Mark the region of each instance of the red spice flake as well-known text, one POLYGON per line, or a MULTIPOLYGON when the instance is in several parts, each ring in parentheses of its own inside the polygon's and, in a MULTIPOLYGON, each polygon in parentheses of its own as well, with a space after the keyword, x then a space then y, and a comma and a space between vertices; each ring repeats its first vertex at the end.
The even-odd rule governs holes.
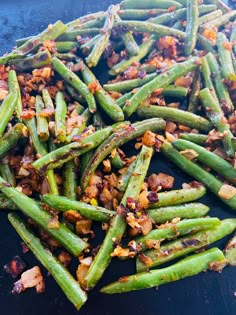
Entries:
POLYGON ((11 274, 12 277, 15 278, 19 276, 26 268, 26 263, 22 260, 20 256, 15 256, 9 263, 4 266, 4 268, 5 272, 11 274))

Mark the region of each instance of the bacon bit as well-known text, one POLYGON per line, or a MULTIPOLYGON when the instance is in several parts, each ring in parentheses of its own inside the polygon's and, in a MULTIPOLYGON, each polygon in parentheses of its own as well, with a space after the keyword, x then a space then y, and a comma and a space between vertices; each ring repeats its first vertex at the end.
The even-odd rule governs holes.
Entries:
POLYGON ((34 117, 36 115, 34 110, 30 110, 31 109, 27 110, 24 110, 21 114, 20 118, 25 119, 30 119, 34 117))
POLYGON ((44 281, 40 268, 37 266, 33 267, 33 268, 26 271, 21 275, 21 279, 18 281, 20 281, 22 286, 22 290, 24 290, 28 288, 36 287, 36 289, 37 293, 41 293, 43 292, 45 287, 44 285, 44 281))
POLYGON ((153 263, 152 259, 147 256, 144 254, 139 254, 139 256, 138 256, 140 261, 146 265, 147 266, 151 266, 153 263))
POLYGON ((95 174, 93 175, 92 175, 89 181, 89 184, 90 186, 95 185, 101 185, 102 183, 102 178, 99 176, 95 174))
POLYGON ((129 211, 128 208, 127 208, 122 204, 120 204, 116 209, 117 214, 124 219, 126 218, 129 211))
POLYGON ((88 84, 88 88, 92 94, 93 94, 101 89, 101 87, 98 81, 94 81, 88 84))
POLYGON ((223 199, 228 200, 232 198, 236 195, 236 188, 230 185, 226 184, 223 184, 218 193, 219 196, 223 199))
POLYGON ((64 251, 62 251, 58 256, 58 260, 66 267, 68 267, 70 264, 72 260, 72 258, 70 254, 64 251))
POLYGON ((171 6, 167 9, 167 12, 172 12, 176 11, 176 6, 173 5, 171 6))
POLYGON ((127 276, 122 276, 124 277, 120 277, 118 280, 118 282, 124 283, 129 281, 129 277, 127 276))
POLYGON ((223 259, 223 260, 215 262, 213 262, 209 263, 209 269, 214 271, 221 272, 224 267, 228 265, 228 263, 227 259, 223 259))
POLYGON ((78 281, 80 285, 83 285, 84 279, 88 271, 89 267, 89 266, 82 264, 80 264, 77 269, 76 272, 76 276, 78 281))
POLYGON ((111 56, 112 57, 107 58, 107 64, 109 68, 111 68, 120 61, 120 55, 114 52, 113 52, 111 56))
POLYGON ((139 218, 137 220, 138 224, 140 225, 141 231, 143 235, 147 235, 152 229, 152 222, 151 218, 146 214, 144 214, 139 218))
POLYGON ((111 172, 111 163, 109 159, 105 160, 103 160, 103 164, 104 166, 103 171, 107 173, 111 172))
POLYGON ((15 256, 9 263, 4 266, 4 268, 5 272, 11 274, 12 277, 15 278, 19 276, 26 268, 26 265, 24 261, 19 256, 15 256))
POLYGON ((170 189, 173 187, 174 181, 174 177, 171 176, 163 173, 159 173, 158 175, 154 174, 151 175, 148 179, 148 184, 152 191, 156 191, 159 187, 160 186, 164 189, 170 189))
POLYGON ((109 191, 105 186, 99 196, 99 198, 101 202, 103 205, 104 206, 107 208, 109 208, 109 206, 111 206, 113 198, 113 197, 110 191, 109 191))
POLYGON ((177 126, 174 122, 168 121, 166 123, 165 132, 167 132, 173 134, 177 128, 177 126))
POLYGON ((196 158, 199 154, 195 151, 191 149, 187 149, 183 151, 178 152, 190 161, 196 158))
POLYGON ((173 102, 168 104, 167 103, 167 107, 174 108, 178 109, 180 104, 179 102, 173 102))
POLYGON ((127 212, 126 220, 127 224, 133 228, 136 228, 141 229, 141 227, 134 215, 133 213, 129 212, 128 214, 127 212))
POLYGON ((55 53, 57 51, 56 48, 56 44, 54 40, 48 40, 43 42, 43 47, 53 53, 55 53))
POLYGON ((77 221, 82 219, 82 217, 77 211, 71 210, 66 211, 63 215, 63 216, 68 222, 72 223, 76 223, 77 221))
POLYGON ((88 234, 92 233, 91 228, 92 224, 92 220, 86 219, 82 219, 76 222, 76 232, 78 235, 81 234, 88 234))
POLYGON ((192 83, 192 79, 188 76, 184 77, 181 77, 175 80, 174 84, 175 86, 179 86, 186 87, 186 88, 190 87, 192 83))
POLYGON ((187 133, 191 132, 191 128, 188 127, 184 125, 179 124, 178 127, 178 129, 184 132, 189 132, 187 133))
POLYGON ((166 140, 170 143, 172 143, 175 139, 176 141, 176 137, 172 134, 168 132, 165 132, 166 140))
POLYGON ((232 51, 232 47, 233 47, 235 43, 233 42, 223 42, 223 44, 222 44, 224 48, 230 51, 231 53, 232 51))
POLYGON ((215 30, 209 29, 204 29, 204 32, 203 30, 202 35, 212 42, 214 44, 215 44, 217 35, 217 32, 215 30))
POLYGON ((53 109, 47 108, 45 108, 37 114, 39 115, 37 116, 42 117, 50 117, 54 115, 55 114, 55 110, 53 109))
POLYGON ((142 144, 146 146, 151 147, 155 144, 156 140, 155 141, 156 135, 156 134, 150 131, 146 131, 143 136, 142 139, 142 144))
POLYGON ((137 78, 139 73, 137 68, 136 66, 132 66, 128 68, 124 73, 124 79, 127 80, 133 79, 137 78))
POLYGON ((148 249, 154 248, 155 249, 160 249, 160 246, 161 240, 155 240, 149 239, 145 241, 145 244, 148 249))
POLYGON ((129 249, 127 248, 122 248, 121 246, 117 246, 114 250, 110 255, 112 257, 129 257, 129 249))
POLYGON ((152 94, 152 96, 159 96, 161 93, 162 95, 162 93, 164 89, 163 88, 159 88, 155 90, 154 90, 152 94))
POLYGON ((149 200, 148 198, 149 192, 144 190, 139 194, 138 199, 138 208, 143 209, 147 209, 149 205, 149 200))
POLYGON ((58 221, 58 216, 53 216, 55 217, 52 217, 49 221, 47 225, 48 228, 53 229, 58 229, 60 228, 59 219, 58 221))

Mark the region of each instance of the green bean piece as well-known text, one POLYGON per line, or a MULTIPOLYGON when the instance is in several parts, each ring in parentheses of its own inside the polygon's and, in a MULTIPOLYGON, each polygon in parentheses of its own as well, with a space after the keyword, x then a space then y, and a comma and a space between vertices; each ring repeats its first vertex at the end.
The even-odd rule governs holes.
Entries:
POLYGON ((187 204, 183 204, 174 206, 162 207, 156 209, 152 209, 148 210, 148 213, 154 222, 158 224, 172 221, 174 218, 189 219, 198 218, 207 215, 210 209, 209 207, 203 204, 199 203, 189 203, 187 204))
POLYGON ((231 80, 235 80, 236 76, 234 69, 231 53, 229 49, 225 48, 225 44, 226 46, 229 42, 227 38, 224 33, 220 32, 218 32, 217 35, 217 45, 218 51, 222 74, 225 79, 231 80))
POLYGON ((92 50, 89 55, 85 58, 86 62, 89 67, 95 67, 98 63, 108 43, 115 18, 115 13, 117 12, 118 8, 117 6, 113 5, 111 5, 108 9, 107 16, 104 23, 103 27, 101 30, 101 36, 97 41, 93 47, 92 50))
POLYGON ((188 111, 188 112, 195 113, 197 112, 199 104, 199 93, 201 88, 200 73, 198 69, 194 74, 192 86, 192 90, 189 98, 188 111))
POLYGON ((101 34, 97 34, 88 41, 82 45, 81 44, 80 48, 84 54, 85 54, 91 50, 97 41, 101 36, 101 34))
POLYGON ((158 37, 167 36, 176 36, 180 38, 181 39, 185 39, 186 37, 185 33, 181 31, 162 25, 149 22, 145 21, 122 21, 114 23, 116 24, 114 25, 119 28, 123 28, 127 29, 131 31, 149 33, 154 35, 158 37))
POLYGON ((24 124, 20 123, 18 123, 15 125, 6 133, 4 135, 0 140, 0 158, 3 158, 8 152, 10 150, 15 147, 18 143, 18 142, 23 136, 24 138, 23 133, 26 128, 24 124))
POLYGON ((81 60, 78 61, 81 63, 81 71, 83 78, 83 79, 87 85, 92 84, 96 84, 97 88, 95 92, 95 97, 97 101, 101 107, 106 113, 110 118, 116 121, 120 121, 124 120, 124 115, 122 110, 115 102, 112 98, 102 87, 97 79, 92 72, 81 60))
POLYGON ((120 169, 124 167, 125 163, 122 159, 118 151, 116 150, 114 157, 111 157, 110 159, 111 163, 114 168, 120 169))
MULTIPOLYGON (((95 258, 90 266, 88 271, 84 279, 84 288, 91 288, 95 286, 102 276, 109 264, 111 260, 111 254, 114 248, 114 241, 120 241, 126 229, 126 223, 122 217, 117 214, 112 220, 109 229, 101 246, 95 258)), ((141 188, 148 170, 151 159, 153 153, 153 149, 143 146, 137 158, 137 161, 134 172, 131 177, 129 181, 128 186, 123 197, 121 201, 121 205, 126 206, 127 200, 128 197, 137 198, 141 190, 141 188)))
POLYGON ((16 115, 19 120, 22 112, 22 104, 21 93, 17 77, 15 70, 10 70, 8 74, 8 81, 9 91, 12 92, 17 92, 18 94, 17 102, 16 107, 16 115))
POLYGON ((23 71, 38 68, 40 68, 51 63, 51 55, 49 51, 48 50, 44 50, 40 52, 39 52, 34 55, 27 57, 26 57, 23 59, 15 59, 11 61, 11 64, 17 67, 18 70, 23 71))
POLYGON ((10 168, 9 163, 7 159, 2 159, 0 165, 0 173, 3 178, 12 186, 14 187, 16 186, 16 182, 14 174, 12 168, 10 168))
POLYGON ((207 61, 212 75, 211 75, 215 88, 217 94, 220 101, 229 112, 232 112, 234 109, 234 107, 227 89, 223 82, 223 79, 220 67, 213 53, 208 53, 205 57, 207 61))
POLYGON ((206 188, 202 185, 197 186, 199 187, 181 189, 177 190, 174 190, 163 192, 158 193, 158 201, 149 205, 149 209, 161 208, 162 207, 173 206, 190 202, 194 201, 201 198, 202 197, 206 194, 206 188))
MULTIPOLYGON (((233 47, 233 51, 236 56, 236 28, 235 26, 232 30, 232 32, 230 38, 230 42, 234 43, 233 47)), ((236 20, 233 22, 236 23, 236 20)))
POLYGON ((196 232, 207 229, 212 228, 221 224, 221 221, 217 218, 195 218, 197 219, 193 219, 183 220, 176 223, 169 223, 166 227, 162 227, 153 230, 146 235, 144 236, 140 236, 135 238, 135 241, 142 246, 141 251, 147 250, 148 249, 147 242, 145 241, 152 240, 160 240, 160 241, 173 239, 180 236, 196 233, 196 232))
POLYGON ((234 266, 236 266, 236 234, 229 242, 226 247, 224 251, 225 257, 227 260, 229 264, 229 265, 234 266))
POLYGON ((51 97, 47 89, 46 88, 42 90, 42 94, 43 100, 44 103, 46 108, 49 109, 54 110, 54 105, 51 97))
POLYGON ((108 294, 119 293, 148 288, 155 287, 159 286, 159 285, 175 281, 191 276, 195 275, 201 272, 211 268, 212 265, 218 265, 221 270, 226 263, 225 258, 222 252, 217 248, 213 248, 204 252, 193 255, 183 259, 176 263, 168 267, 164 268, 160 270, 155 270, 150 272, 146 272, 125 277, 127 281, 123 282, 119 281, 109 284, 101 289, 100 292, 108 294))
POLYGON ((0 136, 1 138, 7 125, 11 119, 13 113, 16 108, 18 96, 18 93, 16 92, 10 92, 3 101, 0 107, 0 136))
POLYGON ((76 166, 74 160, 70 160, 72 161, 67 162, 65 166, 64 176, 63 187, 63 195, 68 198, 72 200, 76 200, 77 198, 77 181, 76 166))
POLYGON ((79 284, 72 276, 68 271, 57 259, 49 250, 44 248, 40 241, 32 232, 26 225, 25 222, 17 215, 12 213, 8 215, 9 221, 15 229, 26 245, 40 262, 48 271, 51 274, 67 297, 73 304, 78 311, 87 300, 87 296, 85 292, 80 288, 79 284))
POLYGON ((78 142, 73 142, 69 144, 63 146, 54 151, 47 154, 34 162, 33 166, 39 173, 43 174, 49 170, 60 167, 65 163, 73 159, 74 157, 79 156, 87 152, 100 145, 113 131, 113 127, 107 127, 94 133, 82 139, 78 142))
POLYGON ((157 75, 156 73, 152 73, 147 75, 143 78, 141 78, 126 80, 122 81, 103 85, 104 89, 108 91, 116 91, 121 93, 125 92, 130 91, 135 88, 139 87, 155 78, 157 75))
POLYGON ((182 7, 183 6, 179 3, 175 1, 169 0, 146 0, 145 2, 141 0, 136 0, 135 2, 131 0, 125 0, 121 2, 121 8, 124 9, 167 9, 172 6, 173 6, 177 9, 182 7))
POLYGON ((208 136, 203 134, 187 133, 181 133, 179 136, 180 139, 183 139, 197 144, 203 146, 205 146, 205 144, 207 140, 208 136))
POLYGON ((203 79, 204 85, 204 86, 210 90, 213 97, 215 101, 215 102, 219 104, 219 101, 213 84, 212 75, 209 65, 205 56, 201 60, 201 71, 203 79))
POLYGON ((236 196, 234 196, 229 199, 224 199, 224 198, 220 196, 219 192, 224 184, 214 176, 196 164, 186 158, 177 151, 170 143, 166 142, 164 142, 162 146, 161 151, 167 158, 185 172, 197 180, 201 182, 221 200, 232 209, 236 211, 236 196))
POLYGON ((138 62, 148 55, 148 53, 150 53, 153 48, 156 41, 156 39, 152 36, 151 36, 148 41, 145 42, 141 44, 139 48, 139 52, 137 56, 133 56, 128 59, 125 59, 118 63, 110 69, 109 74, 113 76, 122 73, 130 66, 134 63, 138 62))
POLYGON ((236 219, 226 219, 220 222, 222 223, 216 227, 201 231, 200 231, 192 235, 182 237, 178 239, 165 244, 166 245, 161 245, 160 249, 156 250, 150 250, 145 252, 146 256, 152 259, 152 263, 148 268, 138 257, 136 263, 137 272, 145 271, 149 268, 152 268, 182 256, 193 252, 199 249, 209 245, 217 241, 230 234, 235 230, 236 226, 236 219), (164 257, 163 252, 169 253, 164 257))
POLYGON ((199 17, 198 21, 198 25, 201 25, 217 18, 221 17, 222 16, 222 12, 219 8, 218 10, 216 10, 212 12, 211 12, 208 14, 202 15, 204 16, 199 17))
POLYGON ((117 189, 122 192, 126 192, 124 191, 126 190, 131 176, 134 171, 136 164, 136 160, 134 160, 128 167, 126 171, 119 177, 119 180, 117 185, 117 189))
POLYGON ((218 8, 222 10, 224 12, 228 12, 232 10, 227 6, 225 2, 220 0, 207 0, 206 2, 210 4, 215 4, 217 7, 218 8))
POLYGON ((141 9, 127 9, 123 10, 120 10, 117 12, 119 16, 120 16, 122 20, 145 20, 152 17, 155 17, 160 14, 166 13, 168 11, 165 9, 151 9, 153 10, 145 9, 147 10, 141 9))
POLYGON ((33 36, 30 36, 26 37, 18 39, 15 40, 16 46, 17 47, 19 47, 26 43, 27 41, 35 37, 33 36))
POLYGON ((82 175, 80 180, 81 186, 83 190, 88 186, 89 181, 91 177, 94 173, 99 165, 115 148, 119 147, 124 144, 131 140, 141 136, 146 130, 155 131, 161 130, 165 128, 165 122, 161 119, 155 119, 150 119, 140 122, 132 124, 119 129, 115 132, 102 143, 97 149, 87 165, 82 175))
POLYGON ((172 28, 182 31, 184 31, 184 27, 183 22, 182 20, 178 20, 180 21, 176 21, 173 25, 172 28))
POLYGON ((52 221, 53 216, 47 212, 41 209, 37 202, 28 197, 14 188, 2 178, 0 176, 0 190, 10 199, 14 202, 23 213, 31 218, 35 222, 50 235, 53 237, 62 245, 73 255, 78 256, 81 251, 87 247, 87 244, 81 239, 67 228, 63 224, 59 223, 59 228, 55 229, 48 227, 51 219, 52 221))
POLYGON ((187 0, 187 22, 186 29, 185 48, 185 55, 189 56, 192 52, 195 47, 197 41, 198 25, 198 18, 199 14, 198 7, 198 0, 187 0))
POLYGON ((207 38, 202 35, 198 33, 197 36, 197 43, 200 48, 207 51, 208 52, 212 52, 210 53, 216 54, 216 50, 213 47, 212 43, 207 38))
MULTIPOLYGON (((127 32, 122 33, 120 36, 125 46, 127 51, 130 56, 134 56, 138 55, 139 51, 139 47, 136 42, 132 34, 132 33, 127 31, 127 32)), ((115 17, 115 21, 118 22, 122 21, 118 14, 116 12, 115 17)))
POLYGON ((65 142, 66 138, 66 120, 67 106, 63 93, 59 91, 58 93, 57 91, 55 102, 56 102, 55 121, 55 134, 59 142, 65 142))
POLYGON ((70 134, 68 134, 66 138, 66 142, 68 143, 72 142, 74 137, 79 135, 80 134, 85 130, 88 125, 88 123, 90 119, 92 114, 91 113, 88 108, 82 113, 81 117, 82 115, 83 120, 82 124, 78 127, 74 127, 70 134))
POLYGON ((223 142, 226 152, 228 156, 233 157, 234 155, 234 148, 232 142, 233 135, 230 130, 229 126, 223 112, 220 107, 219 103, 215 102, 215 101, 209 89, 205 88, 205 89, 201 90, 199 94, 201 102, 204 107, 206 111, 207 115, 213 124, 217 129, 217 130, 223 134, 224 138, 223 137, 223 142))
POLYGON ((61 42, 56 42, 56 48, 57 52, 62 53, 68 52, 72 50, 73 49, 78 47, 78 42, 74 41, 63 41, 61 42))
POLYGON ((51 194, 47 194, 42 196, 42 200, 51 207, 59 211, 64 212, 71 210, 78 211, 83 217, 96 221, 105 222, 109 222, 111 218, 115 215, 115 212, 102 207, 97 206, 93 206, 89 204, 82 202, 73 200, 65 197, 59 196, 55 196, 51 194))
POLYGON ((12 200, 7 198, 6 197, 4 194, 0 193, 0 210, 8 210, 6 211, 13 210, 19 210, 18 208, 12 200))
POLYGON ((71 86, 76 90, 76 92, 81 94, 85 99, 88 104, 88 107, 93 110, 96 108, 96 104, 93 95, 88 88, 86 84, 83 83, 77 75, 66 67, 58 58, 54 57, 52 59, 52 66, 56 72, 58 72, 61 77, 71 86))
POLYGON ((181 86, 169 85, 170 86, 165 87, 162 92, 161 94, 164 96, 168 97, 179 98, 186 97, 188 93, 189 89, 181 86))
POLYGON ((106 125, 100 112, 96 111, 98 112, 94 113, 93 118, 93 126, 97 129, 95 130, 100 130, 106 126, 104 125, 106 125))
POLYGON ((151 81, 143 85, 131 98, 129 104, 126 104, 123 109, 125 115, 129 117, 131 115, 136 111, 140 103, 144 102, 148 98, 149 98, 155 89, 161 88, 165 88, 178 78, 189 73, 197 68, 197 64, 199 60, 198 58, 189 58, 187 61, 177 64, 171 67, 165 72, 159 75, 151 81))
POLYGON ((137 111, 137 114, 141 117, 148 118, 153 117, 157 117, 170 120, 184 125, 194 129, 197 129, 204 132, 209 132, 212 128, 212 124, 206 119, 198 115, 186 111, 173 108, 169 107, 153 105, 140 105, 137 111))
POLYGON ((214 153, 198 145, 185 140, 178 139, 172 142, 173 146, 179 150, 183 151, 189 149, 193 150, 198 154, 196 158, 199 161, 208 166, 213 170, 227 179, 227 180, 235 185, 236 183, 236 169, 228 162, 214 153))
POLYGON ((91 13, 74 20, 71 21, 67 23, 67 25, 68 29, 80 27, 82 27, 83 24, 89 21, 91 21, 99 19, 104 17, 105 15, 106 17, 106 12, 102 11, 98 11, 100 12, 91 13))
POLYGON ((71 30, 65 31, 57 40, 60 42, 76 41, 78 36, 90 35, 90 36, 99 34, 100 30, 99 28, 85 28, 87 29, 79 28, 75 28, 71 30))
POLYGON ((229 12, 228 12, 222 15, 222 16, 208 22, 202 25, 202 28, 205 29, 209 29, 218 28, 227 23, 231 20, 235 18, 236 14, 236 10, 234 10, 229 12))
POLYGON ((36 117, 37 127, 37 131, 40 141, 44 142, 48 140, 49 136, 48 122, 46 117, 44 117, 40 116, 40 113, 45 107, 41 96, 37 95, 36 98, 36 117))

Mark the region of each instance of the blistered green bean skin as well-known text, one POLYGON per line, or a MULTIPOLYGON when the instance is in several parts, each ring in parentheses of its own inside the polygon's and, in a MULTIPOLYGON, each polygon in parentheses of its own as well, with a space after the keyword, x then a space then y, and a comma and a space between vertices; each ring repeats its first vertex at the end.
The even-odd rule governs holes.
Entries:
POLYGON ((197 39, 198 25, 198 18, 199 14, 198 5, 198 0, 187 0, 187 23, 186 30, 185 49, 185 53, 187 56, 190 55, 195 47, 197 39))
POLYGON ((236 266, 236 234, 229 242, 226 247, 224 251, 226 259, 227 259, 229 264, 233 266, 236 266))

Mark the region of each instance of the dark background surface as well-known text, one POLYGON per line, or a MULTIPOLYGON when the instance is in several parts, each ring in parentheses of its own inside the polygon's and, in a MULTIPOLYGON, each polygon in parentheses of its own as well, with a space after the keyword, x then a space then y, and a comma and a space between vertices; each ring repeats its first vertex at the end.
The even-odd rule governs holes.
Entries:
MULTIPOLYGON (((200 315, 231 315, 236 314, 236 268, 230 267, 225 268, 222 273, 208 272, 154 289, 140 291, 119 295, 108 296, 100 294, 97 289, 125 274, 130 274, 134 272, 134 267, 132 263, 114 260, 106 272, 102 280, 94 291, 89 294, 89 300, 79 313, 81 315, 129 315, 133 313, 137 315, 200 315)), ((81 0, 77 1, 67 0, 37 0, 17 0, 0 0, 0 54, 10 51, 16 39, 38 33, 52 23, 59 19, 66 22, 85 14, 107 8, 109 4, 119 2, 114 0, 97 1, 93 0, 81 0)), ((3 266, 16 255, 20 255, 27 263, 29 268, 39 264, 30 253, 22 254, 21 241, 14 230, 8 222, 6 214, 0 212, 0 315, 40 315, 44 314, 63 315, 74 315, 79 314, 66 298, 51 276, 46 278, 46 290, 44 294, 36 295, 33 288, 18 296, 11 294, 14 280, 3 271, 3 266)), ((157 156, 152 164, 150 172, 164 172, 176 177, 175 188, 181 188, 181 184, 191 180, 162 158, 157 156)), ((217 216, 221 218, 234 217, 236 216, 212 195, 209 194, 201 200, 212 207, 211 216, 217 216)), ((216 244, 222 249, 229 237, 216 244)))

